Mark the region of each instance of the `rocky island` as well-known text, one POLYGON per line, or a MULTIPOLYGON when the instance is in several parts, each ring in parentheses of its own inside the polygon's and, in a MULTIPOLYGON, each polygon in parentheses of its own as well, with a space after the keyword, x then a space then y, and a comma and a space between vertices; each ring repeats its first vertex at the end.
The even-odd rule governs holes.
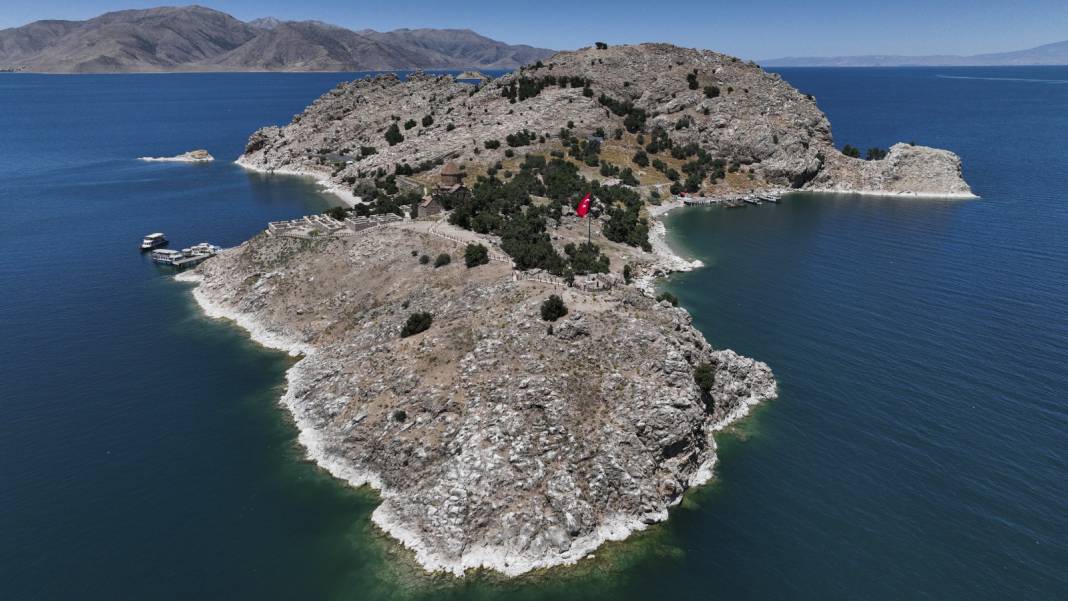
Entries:
POLYGON ((214 161, 214 157, 206 150, 202 149, 197 149, 174 156, 168 157, 141 157, 140 160, 152 162, 175 162, 196 163, 209 162, 214 161))
POLYGON ((340 84, 284 126, 255 131, 239 163, 255 170, 310 174, 349 194, 353 207, 297 222, 283 222, 181 277, 198 282, 193 294, 209 316, 233 319, 261 343, 302 356, 288 372, 284 404, 293 415, 310 458, 351 485, 371 485, 382 494, 373 522, 413 551, 423 568, 460 575, 475 567, 511 574, 576 562, 601 545, 663 519, 687 490, 708 480, 716 458, 714 433, 777 393, 768 365, 710 345, 670 295, 657 295, 645 284, 680 264, 657 240, 655 214, 674 192, 711 196, 745 190, 822 189, 961 195, 969 192, 954 154, 916 146, 896 146, 879 162, 846 157, 833 147, 829 124, 813 100, 755 65, 712 52, 649 44, 564 52, 477 87, 442 76, 381 77, 340 84), (574 212, 583 194, 592 193, 592 223, 574 212))

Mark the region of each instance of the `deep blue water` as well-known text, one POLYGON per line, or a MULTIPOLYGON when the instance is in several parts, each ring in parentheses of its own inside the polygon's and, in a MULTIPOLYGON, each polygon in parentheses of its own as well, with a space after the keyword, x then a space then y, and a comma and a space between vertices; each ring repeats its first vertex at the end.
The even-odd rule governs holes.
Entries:
POLYGON ((865 148, 905 140, 949 148, 963 156, 966 176, 983 200, 963 202, 797 196, 779 205, 732 211, 694 209, 671 217, 679 246, 709 265, 668 282, 712 342, 766 360, 780 379, 781 395, 721 441, 721 460, 714 483, 688 496, 669 522, 599 553, 585 568, 507 582, 483 575, 460 582, 424 577, 368 524, 375 496, 346 488, 303 461, 294 430, 277 404, 289 359, 251 344, 238 329, 201 318, 186 291, 133 250, 141 234, 162 229, 179 245, 202 241, 236 245, 271 221, 321 210, 331 202, 305 180, 249 174, 230 164, 253 129, 285 121, 346 74, 262 74, 71 76, 0 75, 0 558, 0 599, 544 599, 903 599, 1068 599, 1068 310, 1067 170, 1061 149, 1068 123, 1067 68, 1035 69, 783 69, 784 77, 817 99, 831 118, 837 141, 865 148), (220 160, 210 165, 143 163, 136 156, 172 154, 204 146, 220 160))

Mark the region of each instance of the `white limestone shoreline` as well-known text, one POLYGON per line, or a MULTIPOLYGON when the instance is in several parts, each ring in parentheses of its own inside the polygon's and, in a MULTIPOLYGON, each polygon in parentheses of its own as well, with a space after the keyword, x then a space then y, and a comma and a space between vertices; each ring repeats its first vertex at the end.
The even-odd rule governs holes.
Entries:
POLYGON ((671 248, 667 240, 667 230, 666 225, 661 217, 671 211, 685 206, 683 202, 676 200, 668 200, 659 205, 651 205, 647 207, 650 218, 649 240, 652 247, 652 252, 657 259, 654 271, 638 277, 635 281, 635 285, 649 296, 656 296, 655 288, 656 280, 672 272, 685 272, 694 270, 703 266, 703 262, 697 259, 689 260, 682 257, 671 248))
POLYGON ((900 191, 868 190, 859 191, 855 190, 844 190, 829 188, 807 188, 793 191, 796 193, 812 193, 846 195, 872 196, 881 197, 901 197, 923 199, 943 199, 962 200, 977 199, 981 197, 971 192, 927 193, 923 193, 900 191))
POLYGON ((235 161, 236 164, 247 170, 269 175, 273 174, 302 177, 314 179, 318 185, 325 192, 333 195, 340 199, 346 207, 352 207, 363 202, 361 198, 353 193, 351 189, 342 186, 332 181, 326 173, 306 169, 282 167, 278 168, 268 168, 248 162, 243 156, 235 161))

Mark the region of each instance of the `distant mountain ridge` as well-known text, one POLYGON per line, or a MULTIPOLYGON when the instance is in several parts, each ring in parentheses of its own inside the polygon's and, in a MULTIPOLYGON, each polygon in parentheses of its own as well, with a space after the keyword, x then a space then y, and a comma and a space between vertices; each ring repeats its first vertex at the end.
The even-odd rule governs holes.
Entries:
POLYGON ((464 29, 402 29, 385 33, 369 29, 355 31, 318 21, 283 21, 269 16, 245 23, 223 12, 195 5, 111 12, 85 21, 46 20, 34 22, 24 26, 0 30, 0 70, 64 73, 182 71, 352 71, 417 69, 511 69, 550 56, 554 51, 523 45, 509 45, 464 29))
POLYGON ((880 66, 884 67, 907 66, 1015 66, 1068 65, 1068 40, 1023 50, 1000 53, 991 53, 967 56, 951 55, 906 56, 902 55, 879 55, 820 57, 789 57, 765 60, 760 62, 761 66, 772 67, 806 66, 829 67, 861 67, 880 66))

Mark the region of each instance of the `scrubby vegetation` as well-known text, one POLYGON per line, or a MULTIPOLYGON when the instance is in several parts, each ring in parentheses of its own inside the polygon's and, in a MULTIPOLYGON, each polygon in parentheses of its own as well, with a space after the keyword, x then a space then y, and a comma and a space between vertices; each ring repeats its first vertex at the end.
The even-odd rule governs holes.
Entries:
POLYGON ((707 397, 711 392, 715 383, 715 367, 709 363, 701 363, 695 369, 693 374, 694 380, 703 396, 707 397))
POLYGON ((518 269, 542 269, 557 275, 563 275, 566 268, 580 274, 604 271, 600 265, 607 265, 607 257, 602 257, 599 247, 583 248, 575 247, 572 253, 562 256, 552 245, 547 228, 561 221, 565 206, 572 209, 586 192, 592 193, 605 208, 604 212, 608 220, 603 229, 608 239, 649 249, 647 222, 637 216, 641 206, 640 196, 632 190, 619 186, 606 187, 583 178, 574 164, 558 157, 548 161, 542 155, 527 155, 516 174, 508 180, 499 179, 495 173, 479 178, 471 189, 471 194, 454 205, 448 220, 455 225, 481 233, 495 234, 501 237, 501 247, 514 261, 518 269), (535 205, 531 200, 532 195, 549 198, 549 203, 535 205))
POLYGON ((327 209, 324 214, 336 220, 341 221, 345 219, 348 215, 347 211, 344 207, 337 206, 327 209))
POLYGON ((401 337, 407 337, 428 330, 432 324, 433 318, 431 314, 427 312, 417 312, 409 315, 409 316, 401 331, 401 337))
POLYGON ((875 160, 881 160, 885 158, 887 154, 887 150, 876 147, 872 147, 867 150, 865 158, 870 161, 875 160))
POLYGON ((464 255, 466 268, 472 268, 489 263, 488 248, 481 244, 466 244, 464 255))
MULTIPOLYGON (((511 103, 521 102, 538 95, 545 89, 552 86, 557 86, 563 88, 567 87, 588 89, 591 82, 587 79, 577 76, 565 76, 557 77, 551 74, 541 77, 532 77, 521 76, 516 80, 502 87, 502 96, 509 99, 511 103)), ((534 70, 541 68, 535 65, 534 70)))
POLYGON ((631 101, 622 101, 609 97, 605 94, 601 94, 598 99, 599 103, 607 108, 615 115, 624 117, 624 126, 626 130, 632 133, 636 133, 643 130, 647 117, 645 110, 635 107, 631 101))
POLYGON ((673 306, 678 306, 679 301, 676 296, 668 292, 661 292, 656 298, 657 301, 665 301, 669 302, 673 306))
POLYGON ((561 297, 557 295, 550 295, 541 305, 540 311, 542 319, 546 321, 554 321, 568 314, 568 310, 561 297))
POLYGON ((388 144, 392 146, 404 141, 404 137, 401 133, 396 123, 392 123, 387 129, 385 134, 385 138, 388 144))
POLYGON ((440 253, 436 258, 434 262, 434 267, 437 268, 442 267, 451 263, 451 256, 447 253, 440 253))
POLYGON ((589 242, 585 242, 578 245, 569 242, 564 248, 565 254, 568 258, 570 271, 576 275, 583 275, 593 273, 607 273, 609 269, 609 258, 602 254, 598 246, 589 242))

